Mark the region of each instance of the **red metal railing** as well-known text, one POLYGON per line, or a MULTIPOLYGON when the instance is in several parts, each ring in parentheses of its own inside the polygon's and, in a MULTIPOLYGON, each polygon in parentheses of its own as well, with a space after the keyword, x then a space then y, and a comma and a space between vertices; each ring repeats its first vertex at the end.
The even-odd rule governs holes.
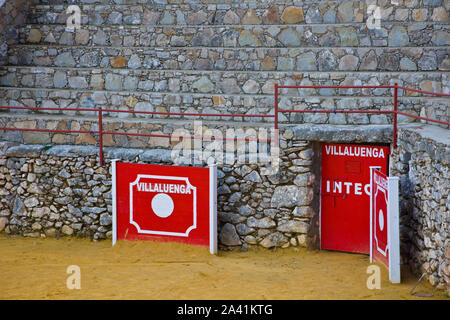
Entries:
POLYGON ((212 114, 164 112, 144 111, 119 110, 96 108, 68 108, 46 107, 26 107, 4 106, 0 106, 0 109, 29 110, 52 111, 77 111, 98 112, 98 130, 69 130, 47 129, 14 128, 8 127, 0 127, 0 130, 13 131, 27 131, 38 132, 61 133, 90 134, 98 134, 99 152, 99 161, 100 165, 103 165, 103 135, 116 135, 137 136, 144 137, 173 138, 211 140, 234 141, 255 141, 259 142, 263 141, 271 143, 272 139, 268 138, 267 139, 246 137, 242 138, 238 137, 231 138, 223 137, 186 136, 178 135, 153 134, 125 132, 115 132, 103 131, 103 113, 127 113, 138 114, 161 115, 181 115, 186 116, 225 117, 262 117, 260 118, 274 117, 274 115, 241 114, 212 114))
POLYGON ((278 112, 289 113, 362 113, 389 114, 393 114, 393 147, 397 148, 397 140, 398 128, 397 119, 398 115, 401 115, 427 121, 433 122, 450 126, 450 122, 449 122, 412 115, 407 113, 398 111, 398 90, 401 89, 407 91, 415 92, 445 97, 450 97, 450 94, 432 92, 421 90, 403 87, 396 83, 393 85, 378 85, 356 86, 347 86, 315 85, 305 85, 301 86, 287 85, 281 85, 275 84, 274 88, 275 106, 275 129, 278 129, 278 112), (378 110, 303 110, 287 110, 279 108, 279 90, 284 88, 303 89, 320 89, 324 88, 337 89, 372 89, 379 88, 394 89, 393 102, 393 110, 386 111, 378 110))
POLYGON ((285 113, 358 113, 393 114, 393 147, 397 148, 397 116, 401 115, 421 120, 424 120, 450 126, 450 122, 447 122, 413 115, 403 112, 398 111, 398 89, 426 94, 446 97, 450 97, 450 94, 430 92, 398 86, 396 82, 394 85, 352 86, 286 86, 275 84, 274 89, 275 107, 274 114, 268 114, 264 115, 256 114, 214 114, 165 112, 143 111, 119 110, 96 108, 86 108, 24 107, 0 106, 0 109, 30 110, 51 111, 75 111, 98 112, 98 130, 67 130, 0 127, 0 130, 27 131, 38 132, 64 133, 87 134, 98 134, 99 140, 99 159, 100 165, 103 165, 103 135, 119 135, 149 137, 194 139, 217 140, 227 141, 231 140, 238 141, 260 141, 271 142, 273 139, 245 138, 233 137, 235 138, 172 135, 122 132, 115 132, 103 131, 103 113, 122 113, 177 116, 193 116, 216 117, 244 117, 267 118, 274 118, 275 142, 278 143, 278 128, 279 124, 278 115, 280 112, 285 113), (381 88, 394 89, 393 104, 393 110, 384 111, 382 110, 288 110, 279 108, 279 90, 284 88, 309 89, 331 88, 340 89, 365 89, 381 88))

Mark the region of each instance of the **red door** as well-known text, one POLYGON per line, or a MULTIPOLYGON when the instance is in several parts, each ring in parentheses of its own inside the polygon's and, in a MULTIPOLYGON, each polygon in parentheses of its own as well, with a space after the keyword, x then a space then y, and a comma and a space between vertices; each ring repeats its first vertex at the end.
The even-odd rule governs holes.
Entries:
POLYGON ((321 248, 325 249, 369 254, 370 250, 370 166, 377 166, 381 168, 381 172, 387 174, 389 147, 368 145, 340 144, 323 143, 322 148, 322 170, 321 193, 321 248))

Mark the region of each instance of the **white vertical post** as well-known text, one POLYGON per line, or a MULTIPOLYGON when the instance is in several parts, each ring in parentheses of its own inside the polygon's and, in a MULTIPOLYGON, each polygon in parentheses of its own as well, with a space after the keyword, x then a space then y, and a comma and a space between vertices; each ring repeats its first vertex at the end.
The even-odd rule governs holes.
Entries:
POLYGON ((373 171, 374 169, 381 170, 381 167, 377 166, 371 166, 370 168, 369 166, 370 172, 370 234, 370 259, 370 263, 374 262, 373 261, 373 192, 372 188, 373 178, 373 171))
POLYGON ((400 255, 399 232, 399 177, 388 177, 388 214, 388 234, 389 256, 389 278, 392 283, 400 283, 401 278, 400 271, 400 255))
POLYGON ((210 209, 209 214, 210 226, 209 230, 210 238, 210 254, 217 254, 218 250, 217 224, 217 164, 210 164, 209 167, 209 184, 210 188, 209 193, 209 207, 210 209))
POLYGON ((112 183, 112 236, 112 245, 113 247, 116 243, 117 239, 117 204, 116 183, 116 165, 117 159, 113 159, 111 162, 112 183))

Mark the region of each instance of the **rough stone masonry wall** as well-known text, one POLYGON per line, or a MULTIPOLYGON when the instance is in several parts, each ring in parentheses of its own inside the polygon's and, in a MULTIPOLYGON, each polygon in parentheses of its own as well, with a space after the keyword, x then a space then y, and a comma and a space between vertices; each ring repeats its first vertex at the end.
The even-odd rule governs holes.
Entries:
POLYGON ((450 290, 450 239, 449 235, 450 217, 450 172, 449 168, 450 158, 448 137, 450 131, 432 126, 420 124, 402 126, 399 132, 399 147, 392 156, 391 167, 391 175, 400 177, 401 212, 400 216, 401 232, 401 252, 403 256, 403 261, 408 261, 412 270, 419 274, 426 272, 429 282, 433 285, 450 290))
POLYGON ((31 1, 25 0, 0 0, 0 65, 6 65, 8 61, 8 45, 18 43, 19 39, 19 28, 26 22, 27 16, 31 1))
MULTIPOLYGON (((38 145, 26 145, 4 141, 0 146, 0 231, 34 237, 72 235, 100 240, 111 237, 111 193, 110 158, 131 162, 172 164, 169 149, 105 148, 105 167, 98 167, 98 146, 38 145)), ((281 166, 278 175, 264 176, 256 165, 237 163, 220 166, 218 176, 219 243, 222 249, 258 245, 268 248, 299 246, 318 248, 318 203, 320 194, 317 189, 320 173, 315 163, 319 163, 318 142, 324 141, 337 142, 359 141, 364 142, 388 142, 392 134, 388 125, 381 128, 375 126, 356 129, 323 125, 301 125, 284 131, 281 137, 281 166)), ((422 124, 401 125, 399 133, 399 146, 391 158, 391 175, 401 177, 401 245, 402 261, 409 264, 415 272, 427 272, 429 282, 442 288, 449 287, 449 271, 450 243, 448 235, 449 211, 449 147, 445 139, 449 130, 422 124)))
MULTIPOLYGON (((89 27, 74 33, 66 32, 64 7, 38 7, 30 22, 43 24, 16 29, 24 17, 17 8, 27 8, 24 1, 10 0, 0 11, 0 52, 6 53, 5 43, 22 43, 10 49, 9 66, 1 69, 0 84, 11 89, 0 90, 0 104, 38 106, 92 106, 96 103, 108 107, 151 111, 269 113, 273 107, 273 84, 391 84, 399 79, 398 84, 430 91, 449 92, 449 63, 448 0, 405 1, 401 6, 390 6, 384 13, 387 22, 380 31, 368 32, 364 24, 367 4, 360 2, 312 4, 305 2, 302 9, 285 7, 298 2, 283 1, 284 6, 268 8, 268 1, 255 2, 248 15, 245 2, 232 1, 215 6, 191 0, 181 7, 174 5, 163 13, 136 6, 136 12, 126 12, 119 6, 83 6, 83 25, 89 23, 89 27), (302 10, 302 26, 286 18, 290 10, 302 10), (72 49, 71 45, 94 45, 106 48, 72 49), (204 27, 186 28, 186 22, 204 23, 204 27), (110 25, 124 23, 129 35, 110 25), (158 46, 141 52, 139 46, 158 46), (132 27, 138 21, 147 26, 132 27), (148 67, 159 72, 149 74, 148 67), (223 25, 236 25, 222 30, 223 25), (84 71, 78 67, 96 69, 84 71)), ((74 142, 62 135, 5 133, 1 137, 9 136, 20 142, 43 144, 35 147, 6 147, 0 158, 0 228, 8 232, 37 236, 70 234, 100 239, 110 236, 110 181, 108 161, 104 169, 97 167, 97 147, 57 146, 42 151, 48 143, 95 143, 95 138, 87 136, 74 142)), ((314 167, 307 157, 312 155, 313 144, 304 141, 334 141, 338 135, 342 141, 385 142, 390 139, 375 140, 366 134, 357 138, 348 136, 355 124, 387 124, 391 119, 382 115, 354 116, 314 114, 279 120, 322 124, 314 128, 304 126, 295 130, 292 139, 287 139, 282 158, 282 173, 278 178, 261 176, 256 168, 248 165, 224 166, 219 173, 219 202, 220 242, 224 247, 258 245, 273 247, 314 243, 318 210, 313 206, 318 197, 311 187, 314 167), (351 124, 339 133, 320 129, 332 124, 351 124)), ((423 148, 433 146, 429 141, 402 130, 400 152, 394 169, 402 176, 403 207, 402 224, 402 251, 412 255, 411 264, 424 267, 429 273, 431 282, 441 284, 448 279, 448 245, 443 220, 448 225, 448 198, 432 199, 448 189, 448 177, 442 188, 439 184, 448 174, 434 152, 427 156, 423 148), (447 207, 443 213, 434 209, 444 201, 447 207), (416 146, 410 141, 423 141, 416 146)), ((326 97, 305 99, 303 91, 286 90, 279 104, 293 109, 348 108, 386 108, 391 106, 391 94, 383 90, 363 91, 324 91, 307 93, 326 97)), ((400 110, 449 121, 448 102, 419 99, 412 94, 401 99, 400 110)), ((121 158, 128 161, 165 162, 163 152, 152 150, 108 149, 106 159, 121 158)), ((26 127, 55 128, 60 124, 28 114, 26 127)), ((148 146, 138 140, 117 141, 107 138, 108 145, 125 145, 138 148, 148 146)), ((83 112, 77 112, 68 129, 87 125, 90 120, 78 121, 83 112)), ((159 0, 148 4, 168 4, 167 0, 159 0)), ((4 116, 0 122, 14 121, 4 116)), ((99 1, 85 0, 80 3, 93 3, 99 1)), ((61 111, 60 116, 72 114, 61 111)), ((161 130, 157 125, 150 130, 161 130)))
MULTIPOLYGON (((112 209, 110 163, 110 159, 121 159, 128 162, 155 163, 172 164, 169 149, 146 149, 105 148, 105 165, 101 168, 98 163, 98 148, 94 146, 68 146, 22 145, 4 141, 0 147, 0 230, 10 234, 38 237, 71 235, 91 238, 95 240, 105 239, 111 236, 112 209)), ((313 199, 312 144, 306 141, 294 140, 292 131, 288 130, 284 134, 281 143, 283 147, 281 167, 279 173, 271 176, 262 175, 257 165, 237 163, 221 166, 218 172, 218 196, 219 242, 222 249, 238 246, 245 248, 258 244, 266 248, 296 246, 313 246, 312 242, 318 240, 310 226, 314 211, 313 199)))
MULTIPOLYGON (((13 106, 60 107, 63 115, 65 106, 102 107, 113 109, 188 112, 257 113, 266 114, 274 111, 273 84, 292 85, 387 85, 397 82, 404 86, 430 91, 449 92, 449 78, 450 60, 448 52, 450 37, 448 20, 449 0, 421 0, 392 2, 387 0, 374 1, 383 8, 382 27, 376 31, 367 29, 367 7, 372 1, 203 1, 197 0, 155 1, 48 0, 36 1, 26 25, 19 29, 19 44, 10 48, 7 66, 0 69, 0 104, 13 106), (80 4, 82 28, 72 32, 66 28, 67 14, 65 10, 69 3, 80 4)), ((286 89, 281 92, 280 105, 288 109, 392 109, 392 94, 388 89, 360 90, 304 90, 286 89)), ((391 116, 358 114, 333 116, 325 114, 302 114, 280 115, 280 120, 293 123, 348 124, 377 124, 391 122, 391 116)), ((400 90, 400 111, 449 121, 448 104, 438 99, 423 99, 419 94, 400 90)))
MULTIPOLYGON (((21 87, 21 90, 8 90, 0 91, 0 104, 4 105, 24 107, 60 108, 60 111, 51 111, 62 115, 71 115, 65 108, 92 108, 100 106, 113 110, 174 112, 179 113, 268 114, 274 112, 274 84, 289 85, 391 85, 395 83, 410 88, 438 92, 450 92, 450 74, 438 72, 426 75, 419 73, 401 73, 379 74, 372 72, 360 72, 358 76, 342 74, 342 70, 335 66, 337 72, 317 73, 312 71, 295 73, 282 71, 265 75, 258 73, 245 73, 230 71, 202 71, 192 70, 156 72, 146 65, 139 69, 105 69, 100 69, 88 63, 80 66, 85 69, 57 69, 46 67, 10 67, 0 70, 0 86, 9 87, 21 87)), ((370 110, 392 110, 393 106, 392 92, 388 89, 281 89, 279 103, 284 109, 303 110, 343 110, 347 109, 370 110)), ((323 113, 318 114, 281 113, 279 122, 302 123, 363 125, 368 124, 384 124, 392 122, 392 116, 383 114, 342 114, 330 115, 323 113)), ((425 99, 416 93, 399 91, 399 107, 401 111, 449 122, 450 116, 448 102, 442 99, 425 99)), ((93 51, 85 54, 98 61, 101 54, 93 51)), ((121 117, 133 118, 133 114, 121 114, 121 117)), ((35 110, 31 113, 42 114, 47 111, 35 110)), ((410 121, 412 119, 401 116, 400 121, 410 121)), ((273 122, 272 118, 266 118, 264 122, 273 122)), ((236 61, 236 56, 230 56, 229 60, 236 61)), ((316 60, 316 56, 311 56, 312 61, 316 60)), ((84 112, 76 112, 78 116, 84 112)))

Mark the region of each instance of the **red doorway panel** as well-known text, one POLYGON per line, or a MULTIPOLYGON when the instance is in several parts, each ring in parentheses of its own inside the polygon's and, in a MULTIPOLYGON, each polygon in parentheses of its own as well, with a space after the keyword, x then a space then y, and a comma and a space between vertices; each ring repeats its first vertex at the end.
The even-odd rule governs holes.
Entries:
POLYGON ((370 166, 377 166, 381 168, 381 172, 387 174, 388 164, 389 147, 383 146, 347 144, 338 144, 322 143, 322 150, 321 210, 321 249, 369 254, 370 250, 370 166))

